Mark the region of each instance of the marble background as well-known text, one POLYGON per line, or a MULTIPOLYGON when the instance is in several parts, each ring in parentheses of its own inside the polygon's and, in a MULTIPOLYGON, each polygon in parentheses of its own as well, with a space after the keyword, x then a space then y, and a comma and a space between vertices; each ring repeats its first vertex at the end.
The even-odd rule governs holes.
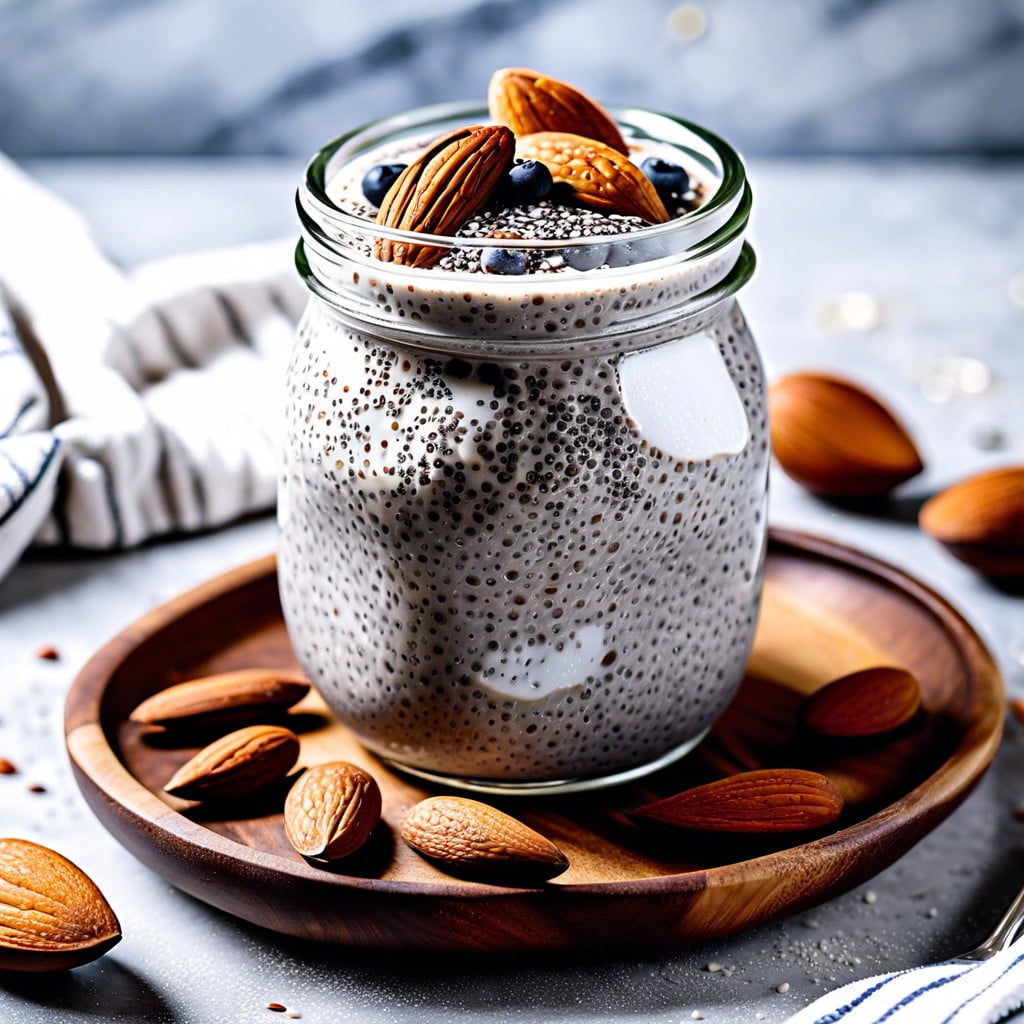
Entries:
POLYGON ((0 0, 0 149, 17 156, 88 154, 307 154, 326 139, 362 121, 421 103, 483 95, 489 73, 497 65, 526 64, 571 81, 596 95, 668 110, 710 124, 750 153, 837 152, 1024 153, 1024 0, 710 0, 681 4, 676 0, 272 0, 0 0))

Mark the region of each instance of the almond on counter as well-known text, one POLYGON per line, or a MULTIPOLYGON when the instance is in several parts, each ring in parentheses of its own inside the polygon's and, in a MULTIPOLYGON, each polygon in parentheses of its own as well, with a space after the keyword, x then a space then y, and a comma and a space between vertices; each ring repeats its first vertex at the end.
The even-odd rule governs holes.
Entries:
POLYGON ((976 474, 948 488, 928 501, 921 510, 919 520, 921 528, 956 557, 984 575, 1005 578, 1024 578, 1024 466, 1009 466, 976 474))
POLYGON ((90 962, 111 949, 122 938, 119 922, 98 888, 78 867, 53 850, 27 840, 8 838, 0 840, 0 970, 35 972, 67 969, 90 962))
POLYGON ((879 400, 852 382, 827 374, 805 372, 791 374, 773 382, 768 389, 769 416, 772 452, 786 473, 813 493, 837 497, 877 496, 887 493, 923 470, 923 461, 905 428, 879 400))

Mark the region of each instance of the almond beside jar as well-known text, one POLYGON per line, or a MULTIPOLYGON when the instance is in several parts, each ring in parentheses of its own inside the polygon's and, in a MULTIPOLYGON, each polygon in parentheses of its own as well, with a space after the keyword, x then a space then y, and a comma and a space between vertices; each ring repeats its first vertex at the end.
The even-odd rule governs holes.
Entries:
MULTIPOLYGON (((730 146, 699 126, 640 110, 610 110, 636 165, 648 156, 684 165, 700 188, 700 204, 658 224, 553 198, 509 208, 497 191, 474 196, 474 182, 491 180, 490 166, 471 173, 436 141, 489 122, 487 111, 464 103, 415 111, 343 136, 316 155, 298 192, 303 231, 296 262, 312 293, 289 365, 287 436, 279 497, 281 593, 289 634, 302 665, 335 713, 376 753, 409 772, 480 790, 543 791, 604 784, 652 770, 693 748, 734 693, 743 672, 756 620, 764 552, 767 448, 763 375, 758 353, 734 296, 753 271, 753 255, 743 241, 751 200, 741 162, 730 146), (383 218, 359 193, 366 172, 387 163, 411 166, 405 192, 384 198, 383 218), (440 213, 456 203, 466 219, 459 229, 439 218, 446 235, 408 229, 418 209, 408 188, 440 213), (523 273, 482 273, 486 249, 523 273), (415 178, 415 160, 440 154, 439 171, 415 178)), ((616 158, 592 162, 629 182, 634 174, 616 158)))

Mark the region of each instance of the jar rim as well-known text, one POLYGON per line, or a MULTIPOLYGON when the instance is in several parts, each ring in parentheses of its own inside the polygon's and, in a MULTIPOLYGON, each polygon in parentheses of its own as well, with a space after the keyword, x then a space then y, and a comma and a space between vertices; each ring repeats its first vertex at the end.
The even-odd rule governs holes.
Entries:
MULTIPOLYGON (((683 234, 692 234, 698 244, 707 240, 702 228, 712 234, 748 190, 743 162, 736 150, 721 137, 702 126, 670 114, 633 107, 606 107, 616 122, 634 129, 634 137, 677 146, 687 152, 715 176, 716 188, 701 206, 669 221, 619 233, 552 239, 486 239, 487 248, 540 251, 573 249, 584 251, 613 243, 646 242, 683 234)), ((414 245, 434 245, 448 249, 483 241, 462 236, 429 234, 378 225, 339 206, 328 194, 329 183, 338 167, 399 132, 412 132, 443 121, 485 124, 490 120, 485 107, 475 102, 458 101, 422 107, 385 118, 373 120, 335 138, 320 149, 308 163, 295 199, 303 229, 322 243, 330 243, 332 236, 372 231, 374 236, 414 245)), ((436 275, 432 268, 407 268, 403 270, 436 275)))

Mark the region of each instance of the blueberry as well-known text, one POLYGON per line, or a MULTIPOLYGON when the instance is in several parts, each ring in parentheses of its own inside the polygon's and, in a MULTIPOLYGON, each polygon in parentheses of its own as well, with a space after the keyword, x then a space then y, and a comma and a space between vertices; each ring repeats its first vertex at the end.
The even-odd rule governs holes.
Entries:
POLYGON ((679 165, 659 158, 651 157, 643 161, 641 169, 651 182, 667 206, 673 198, 677 200, 691 188, 687 172, 679 165))
POLYGON ((379 164, 372 167, 364 176, 361 183, 362 192, 369 203, 374 206, 379 207, 390 189, 407 165, 397 163, 395 164, 379 164))
POLYGON ((553 181, 550 171, 544 164, 536 160, 527 160, 514 166, 508 171, 503 187, 503 196, 510 205, 523 205, 537 202, 545 198, 551 190, 553 181))
POLYGON ((519 250, 496 248, 484 248, 481 253, 481 265, 483 270, 488 273, 506 275, 520 275, 525 273, 527 268, 527 258, 525 253, 519 250))

